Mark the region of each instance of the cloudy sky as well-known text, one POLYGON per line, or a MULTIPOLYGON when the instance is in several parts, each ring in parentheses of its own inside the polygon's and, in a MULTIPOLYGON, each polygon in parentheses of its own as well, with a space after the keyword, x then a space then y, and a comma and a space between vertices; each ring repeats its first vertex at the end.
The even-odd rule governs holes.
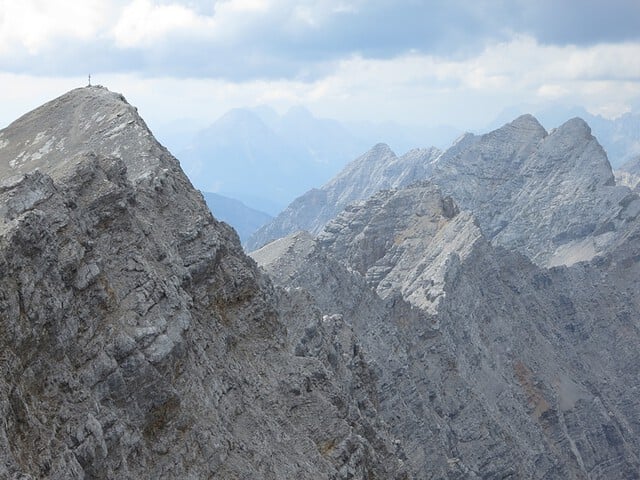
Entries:
POLYGON ((640 112, 640 0, 219 0, 0 0, 0 127, 30 109, 74 87, 86 84, 89 72, 95 82, 125 94, 152 126, 190 118, 208 124, 231 107, 269 104, 282 111, 292 105, 305 105, 317 115, 345 120, 393 121, 424 126, 448 124, 467 129, 482 128, 507 107, 523 105, 539 108, 552 104, 583 106, 593 113, 612 118, 629 111, 640 112))

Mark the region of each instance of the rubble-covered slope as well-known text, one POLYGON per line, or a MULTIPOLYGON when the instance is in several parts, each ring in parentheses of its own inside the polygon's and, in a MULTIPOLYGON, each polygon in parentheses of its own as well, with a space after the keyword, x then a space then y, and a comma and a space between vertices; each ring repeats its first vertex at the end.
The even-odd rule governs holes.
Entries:
MULTIPOLYGON (((97 86, 73 91, 26 115, 0 133, 0 409, 4 420, 0 428, 0 478, 100 478, 405 478, 397 453, 402 450, 372 409, 361 415, 360 403, 366 403, 370 375, 366 366, 335 353, 331 363, 326 355, 295 355, 284 323, 297 314, 310 322, 322 321, 316 308, 276 290, 242 251, 237 235, 230 227, 214 219, 171 155, 157 143, 135 111, 122 97, 97 86)), ((336 351, 333 330, 327 329, 324 342, 336 351)))

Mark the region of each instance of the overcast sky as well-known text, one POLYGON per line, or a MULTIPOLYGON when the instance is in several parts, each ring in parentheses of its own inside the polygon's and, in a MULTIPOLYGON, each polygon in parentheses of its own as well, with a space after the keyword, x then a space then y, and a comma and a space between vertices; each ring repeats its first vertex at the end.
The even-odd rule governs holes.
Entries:
POLYGON ((89 72, 94 82, 124 94, 152 126, 189 117, 208 124, 232 107, 268 104, 282 111, 292 105, 304 105, 317 115, 345 120, 393 121, 419 125, 448 124, 470 130, 487 124, 505 108, 525 104, 537 108, 553 103, 587 108, 591 112, 612 118, 628 111, 640 112, 640 0, 282 0, 0 0, 0 127, 47 100, 86 83, 89 72))

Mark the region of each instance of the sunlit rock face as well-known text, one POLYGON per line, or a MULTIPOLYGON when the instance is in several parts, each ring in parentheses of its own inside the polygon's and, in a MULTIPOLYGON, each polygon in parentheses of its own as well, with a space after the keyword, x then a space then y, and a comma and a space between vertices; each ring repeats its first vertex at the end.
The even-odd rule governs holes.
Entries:
MULTIPOLYGON (((0 411, 0 478, 292 478, 311 479, 534 478, 538 479, 635 478, 640 470, 640 414, 638 345, 640 341, 640 225, 633 212, 637 197, 611 183, 610 168, 602 164, 597 144, 578 120, 548 134, 529 116, 483 137, 465 136, 445 153, 425 162, 425 153, 416 152, 415 175, 435 180, 391 183, 332 214, 315 235, 298 231, 245 256, 235 231, 212 216, 173 156, 157 143, 134 109, 120 96, 98 86, 73 91, 33 111, 0 132, 0 411), (559 255, 553 238, 570 230, 560 246, 609 235, 590 260, 548 268, 559 255), (577 231, 575 225, 612 219, 610 229, 577 231), (571 215, 588 197, 593 199, 593 211, 571 215), (504 234, 519 224, 532 238, 504 234), (490 229, 497 215, 509 221, 500 231, 490 229), (540 212, 521 218, 534 197, 540 212), (519 196, 513 183, 531 181, 519 196), (493 171, 481 154, 492 151, 493 171), (517 181, 505 175, 514 169, 521 173, 517 181), (578 163, 591 173, 582 176, 578 163)), ((381 168, 403 165, 382 146, 378 147, 381 168)))
POLYGON ((497 130, 482 136, 467 138, 462 146, 445 152, 435 164, 431 179, 456 200, 461 207, 474 213, 485 235, 495 244, 519 251, 541 265, 569 264, 590 259, 607 250, 629 221, 640 213, 640 202, 627 188, 617 187, 605 152, 593 136, 587 124, 579 118, 570 120, 548 134, 533 116, 525 115, 497 130))
POLYGON ((614 172, 617 184, 620 185, 626 186, 633 190, 637 193, 640 192, 640 155, 635 157, 621 166, 614 172))
POLYGON ((299 230, 307 230, 315 235, 349 203, 367 198, 382 189, 403 187, 427 179, 439 186, 443 193, 452 197, 461 208, 473 214, 487 239, 493 243, 524 254, 541 266, 566 265, 589 260, 606 251, 624 232, 628 223, 640 214, 640 201, 628 188, 616 185, 606 154, 585 122, 577 117, 548 133, 532 115, 524 115, 494 131, 480 136, 466 134, 443 153, 432 150, 411 152, 398 159, 385 145, 379 145, 353 163, 326 185, 299 198, 276 218, 256 233, 248 243, 249 249, 257 248, 267 242, 299 230))
POLYGON ((640 276, 638 222, 631 221, 615 246, 592 262, 548 269, 536 265, 520 253, 490 244, 474 219, 431 183, 422 183, 398 190, 385 191, 346 209, 315 238, 302 232, 273 242, 251 254, 278 284, 306 291, 327 316, 339 316, 350 322, 364 358, 376 374, 377 409, 409 456, 404 460, 413 478, 633 478, 640 465, 637 457, 640 403, 636 395, 640 367, 636 351, 640 337, 638 288, 640 276))

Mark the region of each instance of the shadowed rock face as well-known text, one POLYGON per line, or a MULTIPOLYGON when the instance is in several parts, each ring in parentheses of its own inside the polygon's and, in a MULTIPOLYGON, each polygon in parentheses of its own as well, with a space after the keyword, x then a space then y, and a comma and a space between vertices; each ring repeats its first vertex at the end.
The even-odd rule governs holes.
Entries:
MULTIPOLYGON (((630 211, 634 197, 609 205, 616 233, 592 261, 544 269, 522 255, 491 243, 481 222, 447 195, 446 188, 425 182, 383 192, 347 208, 315 238, 302 232, 272 243, 252 254, 277 285, 243 254, 236 232, 213 218, 173 157, 154 140, 133 108, 117 94, 95 87, 75 90, 26 115, 0 133, 0 412, 0 477, 77 478, 298 478, 307 479, 506 478, 635 478, 640 470, 640 376, 637 346, 640 342, 640 226, 630 211)), ((499 158, 523 166, 543 147, 566 160, 563 136, 546 135, 530 118, 523 118, 488 137, 465 136, 448 154, 469 157, 484 141, 499 158), (521 143, 509 141, 515 131, 521 143)), ((559 212, 572 197, 553 196, 552 206, 559 212)), ((566 128, 570 140, 585 128, 570 123, 566 128)), ((594 181, 595 192, 614 187, 594 181)), ((550 176, 550 185, 566 185, 550 176)))
POLYGON ((492 246, 480 233, 470 215, 452 208, 434 185, 424 184, 397 191, 380 192, 365 203, 348 208, 315 239, 301 233, 276 241, 251 254, 278 284, 306 289, 326 314, 342 315, 350 321, 365 360, 376 373, 377 411, 409 454, 405 462, 414 478, 634 478, 640 466, 638 451, 640 403, 635 393, 639 387, 637 345, 640 340, 639 303, 636 293, 640 277, 638 222, 630 222, 623 239, 595 263, 548 269, 538 267, 522 255, 492 246), (432 259, 420 269, 422 258, 432 259))
POLYGON ((402 450, 376 415, 367 387, 371 374, 357 355, 343 356, 341 348, 353 350, 347 327, 322 321, 319 310, 299 296, 278 292, 243 253, 236 233, 213 218, 171 155, 155 141, 135 111, 123 98, 100 87, 75 90, 22 117, 0 133, 0 405, 4 421, 0 428, 0 477, 28 476, 58 478, 404 478, 396 453, 402 450), (302 317, 315 329, 333 360, 312 350, 295 354, 284 324, 291 316, 302 317), (345 345, 332 341, 340 335, 345 345), (360 384, 360 394, 350 393, 360 384))

